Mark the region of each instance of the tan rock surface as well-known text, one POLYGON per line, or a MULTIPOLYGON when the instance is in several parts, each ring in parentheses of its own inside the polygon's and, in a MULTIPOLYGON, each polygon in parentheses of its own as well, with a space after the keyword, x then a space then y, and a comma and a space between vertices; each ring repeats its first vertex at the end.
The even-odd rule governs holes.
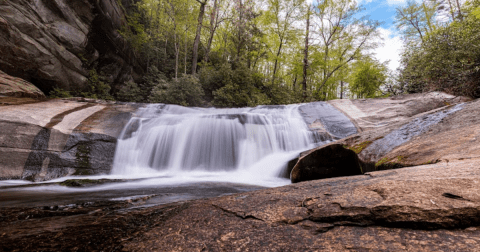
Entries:
POLYGON ((462 97, 457 97, 439 92, 432 92, 421 94, 412 94, 380 99, 363 99, 355 100, 343 99, 328 101, 328 102, 347 115, 356 124, 360 131, 365 131, 377 129, 399 123, 404 123, 414 116, 432 110, 449 105, 466 101, 469 99, 462 97))
MULTIPOLYGON (((353 105, 352 101, 331 101, 339 104, 355 106, 346 112, 358 111, 356 115, 352 113, 348 116, 354 118, 357 114, 356 124, 361 125, 366 125, 362 118, 367 118, 371 121, 380 120, 375 131, 370 126, 363 126, 367 130, 332 143, 301 153, 302 158, 312 159, 305 163, 315 163, 313 154, 331 145, 339 144, 356 152, 362 164, 363 172, 413 166, 441 162, 448 162, 454 160, 470 159, 480 157, 480 100, 461 103, 454 106, 454 103, 465 101, 465 98, 459 97, 454 98, 442 94, 430 93, 409 96, 402 98, 401 103, 392 105, 391 99, 376 99, 364 100, 364 107, 353 105), (420 113, 425 102, 435 104, 425 105, 435 109, 420 113), (383 107, 385 109, 375 118, 369 115, 383 107), (399 112, 399 119, 389 116, 399 112), (386 113, 385 122, 379 119, 382 115, 386 113), (404 106, 404 112, 396 111, 404 106), (409 104, 410 109, 401 104, 409 104), (442 107, 443 102, 450 104, 442 107), (417 101, 419 108, 413 105, 417 101), (417 100, 425 96, 425 100, 417 100), (440 108, 434 108, 437 104, 440 108)), ((294 169, 304 169, 301 158, 294 169)), ((361 100, 353 103, 361 103, 361 100)))

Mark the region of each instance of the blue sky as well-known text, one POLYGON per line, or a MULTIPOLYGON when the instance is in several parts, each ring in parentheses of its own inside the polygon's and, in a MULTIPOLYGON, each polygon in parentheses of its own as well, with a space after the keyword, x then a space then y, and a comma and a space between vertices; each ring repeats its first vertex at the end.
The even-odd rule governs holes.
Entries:
POLYGON ((383 62, 388 60, 390 61, 388 65, 391 70, 395 70, 399 66, 400 56, 403 44, 400 35, 393 24, 395 15, 396 8, 406 4, 406 0, 360 0, 358 1, 365 9, 362 14, 370 16, 370 19, 381 21, 383 23, 379 30, 383 39, 383 46, 375 50, 376 58, 383 62))
POLYGON ((366 9, 363 12, 364 15, 369 15, 371 19, 377 20, 383 22, 382 28, 388 29, 393 27, 393 25, 395 14, 395 9, 398 5, 403 3, 400 1, 380 1, 377 0, 366 3, 368 1, 359 1, 363 3, 363 7, 366 9))

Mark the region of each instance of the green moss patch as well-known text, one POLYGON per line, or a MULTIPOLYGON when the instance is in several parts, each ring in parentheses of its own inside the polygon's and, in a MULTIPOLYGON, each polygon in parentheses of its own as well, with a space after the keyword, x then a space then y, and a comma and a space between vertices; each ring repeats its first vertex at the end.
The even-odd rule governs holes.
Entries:
POLYGON ((359 144, 352 146, 348 146, 346 145, 342 146, 346 149, 349 149, 353 151, 357 154, 361 153, 360 152, 374 142, 370 141, 366 141, 359 144))

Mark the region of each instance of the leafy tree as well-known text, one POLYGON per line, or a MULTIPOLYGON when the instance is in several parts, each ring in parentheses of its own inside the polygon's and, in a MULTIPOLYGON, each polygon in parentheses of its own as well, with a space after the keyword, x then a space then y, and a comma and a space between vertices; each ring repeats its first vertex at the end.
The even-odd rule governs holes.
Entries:
POLYGON ((352 0, 340 0, 336 1, 330 0, 320 1, 315 7, 314 12, 316 19, 314 26, 320 41, 316 55, 313 60, 317 60, 321 71, 320 79, 316 87, 318 99, 328 99, 328 93, 332 94, 332 90, 336 90, 336 86, 332 86, 338 82, 334 80, 336 72, 345 67, 351 62, 358 59, 362 56, 362 51, 370 49, 377 46, 374 39, 378 36, 377 29, 381 23, 364 18, 356 19, 362 9, 352 0))
POLYGON ((376 61, 372 59, 368 58, 367 59, 357 62, 353 68, 353 72, 350 83, 349 87, 352 95, 357 98, 373 98, 381 95, 381 91, 380 88, 385 84, 387 77, 387 67, 376 61))
POLYGON ((474 97, 480 97, 480 48, 477 46, 480 39, 480 23, 475 14, 475 10, 480 5, 480 1, 473 1, 466 5, 463 11, 464 18, 451 23, 447 26, 439 28, 426 36, 421 48, 414 50, 406 51, 403 56, 400 78, 401 85, 405 86, 408 92, 423 92, 433 90, 438 90, 447 92, 458 95, 464 95, 474 97))

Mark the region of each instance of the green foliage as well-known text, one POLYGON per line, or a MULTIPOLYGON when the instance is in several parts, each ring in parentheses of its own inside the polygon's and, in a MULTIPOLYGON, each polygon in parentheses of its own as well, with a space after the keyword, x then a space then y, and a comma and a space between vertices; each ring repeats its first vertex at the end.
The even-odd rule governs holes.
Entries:
POLYGON ((51 91, 49 93, 49 97, 52 98, 67 98, 72 97, 72 94, 70 92, 60 88, 56 87, 51 91))
POLYGON ((473 15, 478 19, 480 19, 480 7, 476 7, 478 8, 475 8, 472 12, 473 15))
POLYGON ((110 84, 109 84, 107 79, 104 77, 102 73, 100 74, 97 73, 96 69, 93 69, 89 71, 88 85, 86 91, 80 93, 82 97, 97 99, 109 100, 113 100, 113 98, 109 93, 111 88, 110 84))
POLYGON ((129 81, 124 84, 124 86, 116 93, 117 100, 127 102, 142 102, 143 100, 142 91, 138 85, 134 82, 133 81, 129 81))
POLYGON ((380 87, 384 85, 387 77, 386 75, 387 69, 385 66, 371 59, 366 59, 368 60, 358 62, 354 68, 349 87, 351 92, 358 98, 372 98, 376 97, 380 95, 380 87))
POLYGON ((402 84, 406 86, 409 92, 423 92, 433 90, 443 91, 457 95, 462 95, 474 97, 480 97, 480 47, 476 46, 480 40, 480 24, 474 15, 469 15, 462 21, 454 22, 427 35, 421 48, 405 52, 402 62, 403 66, 400 77, 402 84))
POLYGON ((265 93, 261 92, 266 89, 263 82, 264 77, 248 68, 247 68, 245 64, 240 63, 234 70, 227 66, 223 66, 218 70, 210 70, 209 72, 212 77, 208 78, 203 85, 207 90, 212 90, 213 101, 213 105, 219 107, 237 107, 254 106, 262 104, 270 104, 270 100, 265 93), (211 84, 216 85, 214 86, 219 88, 210 88, 211 84))
POLYGON ((186 75, 178 79, 164 84, 160 84, 154 87, 148 99, 149 102, 157 103, 161 103, 174 104, 185 106, 203 106, 203 97, 204 93, 202 89, 198 78, 194 76, 190 75, 186 75))
POLYGON ((142 97, 144 101, 148 100, 151 94, 155 88, 162 88, 160 89, 166 88, 167 84, 167 77, 160 71, 154 66, 150 66, 148 70, 146 75, 143 78, 143 82, 140 86, 140 94, 142 97))
POLYGON ((133 47, 138 51, 142 51, 149 40, 149 37, 145 30, 145 26, 142 21, 142 14, 139 12, 133 12, 132 14, 127 16, 127 21, 128 25, 123 27, 119 32, 124 38, 128 40, 133 47))

